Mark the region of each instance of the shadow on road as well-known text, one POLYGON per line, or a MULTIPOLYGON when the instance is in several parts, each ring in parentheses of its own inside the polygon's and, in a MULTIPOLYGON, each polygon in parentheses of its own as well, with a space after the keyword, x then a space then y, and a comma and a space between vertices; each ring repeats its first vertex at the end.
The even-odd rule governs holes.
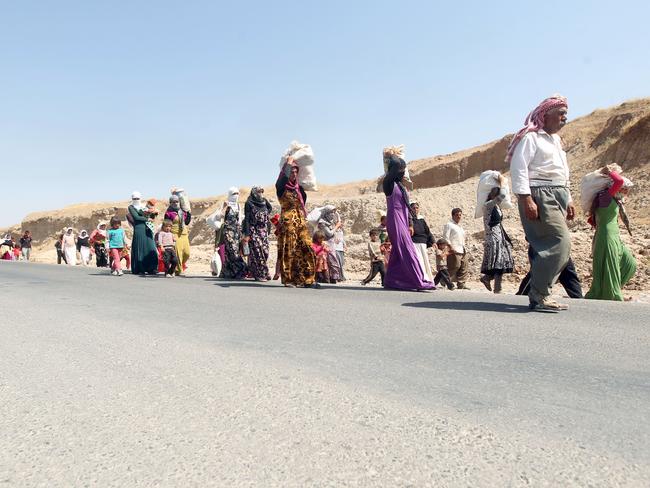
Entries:
MULTIPOLYGON (((229 280, 221 278, 211 277, 203 277, 203 280, 207 282, 212 282, 217 286, 226 288, 235 287, 248 287, 285 288, 279 281, 260 282, 252 280, 229 280)), ((348 286, 346 285, 338 286, 334 284, 327 284, 321 283, 320 290, 331 290, 348 291, 352 290, 375 291, 385 291, 385 289, 380 287, 348 286)))
POLYGON ((500 303, 482 302, 470 301, 472 302, 450 301, 442 301, 438 302, 427 302, 405 303, 401 305, 407 307, 456 310, 465 310, 504 313, 529 313, 529 309, 527 305, 516 305, 500 303))

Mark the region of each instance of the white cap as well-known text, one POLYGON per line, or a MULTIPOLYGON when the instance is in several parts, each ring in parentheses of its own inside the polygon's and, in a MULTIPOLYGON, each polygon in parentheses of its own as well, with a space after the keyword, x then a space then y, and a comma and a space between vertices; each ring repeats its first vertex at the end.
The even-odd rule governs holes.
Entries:
POLYGON ((141 199, 141 193, 138 191, 134 191, 131 196, 131 197, 133 200, 137 199, 141 199))

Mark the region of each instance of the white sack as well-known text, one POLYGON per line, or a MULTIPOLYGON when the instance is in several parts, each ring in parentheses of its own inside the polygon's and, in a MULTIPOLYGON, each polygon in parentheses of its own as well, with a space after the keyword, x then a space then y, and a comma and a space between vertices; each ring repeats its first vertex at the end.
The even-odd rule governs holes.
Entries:
MULTIPOLYGON (((475 218, 481 218, 483 215, 483 207, 492 188, 500 186, 499 181, 500 172, 493 170, 488 170, 481 173, 477 187, 477 202, 475 212, 475 218)), ((502 188, 505 197, 499 206, 503 209, 509 209, 513 208, 510 191, 507 181, 504 180, 502 188)))
POLYGON ((303 187, 305 191, 317 191, 317 181, 313 167, 314 163, 314 154, 310 145, 306 144, 302 144, 293 140, 282 156, 280 162, 280 168, 283 168, 289 156, 293 158, 299 168, 298 177, 298 183, 303 187))
POLYGON ((300 167, 298 178, 299 184, 303 187, 305 191, 318 191, 317 182, 315 174, 313 164, 308 166, 300 167))
POLYGON ((321 219, 323 213, 333 210, 336 208, 334 205, 326 205, 322 207, 317 207, 310 211, 306 218, 307 218, 308 223, 313 224, 311 225, 316 226, 321 219))
POLYGON ((214 251, 210 264, 212 273, 216 274, 215 275, 215 276, 219 276, 221 272, 222 266, 221 258, 218 251, 214 251))
POLYGON ((580 185, 580 202, 584 213, 586 214, 590 212, 594 198, 596 197, 597 193, 607 188, 611 182, 611 178, 601 173, 601 170, 597 170, 583 176, 580 185))

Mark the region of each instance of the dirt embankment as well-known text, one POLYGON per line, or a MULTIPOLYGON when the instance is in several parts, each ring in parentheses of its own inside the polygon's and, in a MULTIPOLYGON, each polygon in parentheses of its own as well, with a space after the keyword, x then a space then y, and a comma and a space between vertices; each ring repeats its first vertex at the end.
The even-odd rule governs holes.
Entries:
MULTIPOLYGON (((629 288, 650 293, 650 178, 650 99, 630 101, 609 109, 597 110, 568 124, 561 133, 571 167, 574 200, 579 201, 579 181, 584 174, 606 163, 617 162, 635 183, 627 204, 635 235, 623 237, 637 258, 639 269, 629 288)), ((489 169, 507 170, 504 157, 510 134, 496 141, 455 153, 412 161, 409 167, 415 187, 412 197, 419 200, 421 209, 434 233, 439 236, 453 206, 465 209, 465 227, 469 235, 468 244, 472 257, 472 274, 477 278, 482 252, 482 221, 473 219, 476 183, 480 172, 489 169)), ((357 278, 364 274, 368 268, 365 244, 368 230, 377 224, 379 211, 385 210, 385 197, 375 192, 376 180, 367 180, 334 186, 323 185, 319 192, 308 194, 308 207, 330 203, 337 206, 345 222, 348 246, 347 261, 348 275, 357 278)), ((23 229, 31 229, 36 245, 35 254, 37 260, 52 262, 55 258, 53 239, 64 227, 71 226, 78 231, 94 229, 100 220, 108 220, 113 214, 124 218, 128 201, 77 205, 54 211, 34 213, 27 216, 20 225, 9 229, 16 235, 23 229)), ((190 228, 190 237, 193 248, 191 271, 207 273, 209 257, 212 251, 213 233, 205 223, 205 218, 218 208, 225 196, 192 199, 193 222, 190 228)), ((571 227, 573 235, 573 257, 587 287, 590 281, 591 260, 590 251, 592 232, 581 213, 571 227)), ((511 286, 517 283, 519 275, 527 270, 526 245, 516 209, 506 212, 504 225, 513 239, 517 261, 517 273, 509 278, 511 286)), ((273 186, 268 186, 265 192, 279 213, 279 207, 273 186)), ((242 188, 241 202, 246 198, 248 189, 242 188)), ((165 202, 160 202, 158 208, 164 212, 165 202)))

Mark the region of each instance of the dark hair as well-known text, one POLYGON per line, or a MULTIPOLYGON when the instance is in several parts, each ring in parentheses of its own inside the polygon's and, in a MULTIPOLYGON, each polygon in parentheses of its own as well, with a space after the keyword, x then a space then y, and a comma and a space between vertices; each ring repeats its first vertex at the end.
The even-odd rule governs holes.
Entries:
POLYGON ((317 231, 313 234, 312 239, 312 240, 318 242, 322 242, 324 239, 324 235, 321 231, 317 231))
POLYGON ((436 241, 436 245, 448 245, 449 243, 446 239, 442 238, 440 238, 436 241))
POLYGON ((375 235, 376 236, 379 234, 377 230, 378 229, 372 229, 369 231, 369 235, 371 236, 375 235))
POLYGON ((110 225, 112 226, 116 224, 121 224, 121 220, 119 217, 115 216, 112 216, 110 220, 110 225))
POLYGON ((451 212, 452 217, 453 216, 459 213, 462 213, 462 209, 460 208, 453 208, 451 212))
POLYGON ((497 186, 498 187, 493 187, 488 194, 486 200, 486 202, 491 200, 496 197, 499 193, 501 189, 497 186), (495 190, 497 190, 496 195, 495 193, 494 195, 495 190))

